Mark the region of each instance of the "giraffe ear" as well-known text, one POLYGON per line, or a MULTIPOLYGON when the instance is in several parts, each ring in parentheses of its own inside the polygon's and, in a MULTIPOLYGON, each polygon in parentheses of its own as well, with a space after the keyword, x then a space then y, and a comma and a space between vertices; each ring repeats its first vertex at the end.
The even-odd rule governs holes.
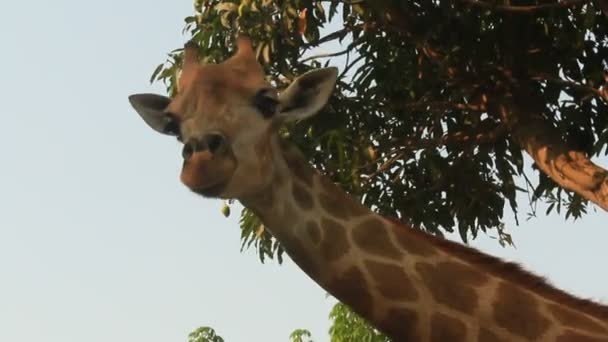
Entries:
POLYGON ((316 114, 327 102, 335 86, 338 73, 338 69, 334 67, 329 67, 310 71, 300 76, 293 81, 292 84, 279 95, 279 112, 278 117, 286 121, 301 120, 316 114))
POLYGON ((177 118, 166 111, 167 108, 171 100, 167 97, 154 94, 137 94, 129 96, 129 102, 136 111, 149 126, 158 132, 169 135, 179 135, 179 122, 177 118))

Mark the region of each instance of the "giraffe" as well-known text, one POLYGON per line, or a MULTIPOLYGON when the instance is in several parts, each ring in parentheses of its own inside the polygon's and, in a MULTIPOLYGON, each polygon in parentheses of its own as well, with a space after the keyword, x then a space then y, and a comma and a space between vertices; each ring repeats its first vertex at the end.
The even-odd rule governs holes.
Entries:
POLYGON ((608 306, 573 296, 550 285, 545 280, 522 269, 516 264, 506 262, 461 244, 435 237, 381 216, 362 205, 309 165, 297 149, 279 138, 277 131, 283 122, 304 119, 315 114, 324 106, 332 92, 337 78, 337 69, 329 67, 310 71, 296 78, 281 94, 268 83, 248 37, 238 37, 236 54, 220 64, 199 64, 197 45, 188 42, 184 49, 184 62, 176 96, 172 98, 151 94, 137 94, 129 97, 131 104, 150 127, 164 134, 176 136, 183 144, 181 182, 194 192, 206 197, 238 199, 243 205, 255 212, 297 265, 322 288, 347 305, 394 341, 512 341, 591 342, 608 341, 608 306))

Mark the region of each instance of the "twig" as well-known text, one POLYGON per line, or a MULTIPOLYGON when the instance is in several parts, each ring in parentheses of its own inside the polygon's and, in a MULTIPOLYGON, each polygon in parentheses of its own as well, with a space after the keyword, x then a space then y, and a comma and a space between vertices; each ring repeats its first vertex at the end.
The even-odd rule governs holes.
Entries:
POLYGON ((462 0, 463 2, 468 4, 486 9, 489 9, 498 12, 525 13, 530 13, 553 9, 566 8, 572 7, 584 3, 589 1, 587 0, 567 0, 559 1, 554 3, 537 5, 518 6, 508 5, 500 5, 488 3, 483 1, 475 0, 462 0))
POLYGON ((379 174, 382 173, 392 166, 394 163, 403 157, 406 151, 401 151, 385 162, 375 171, 371 174, 365 176, 370 180, 374 178, 379 174))
POLYGON ((330 41, 344 37, 348 32, 352 31, 352 28, 348 27, 347 26, 346 28, 333 32, 313 42, 303 45, 304 49, 305 48, 313 46, 317 46, 321 44, 326 43, 330 41))
MULTIPOLYGON (((320 54, 308 57, 301 60, 301 62, 305 62, 311 60, 319 58, 327 58, 334 57, 342 55, 347 54, 357 47, 363 39, 363 37, 359 37, 359 38, 350 43, 346 49, 342 51, 332 53, 328 53, 320 54)), ((351 31, 351 27, 346 29, 340 30, 330 34, 313 43, 316 45, 320 45, 334 39, 341 38, 340 36, 347 33, 347 32, 351 31)))
POLYGON ((423 102, 419 102, 407 103, 399 105, 390 106, 389 110, 398 107, 404 108, 412 110, 440 110, 453 109, 474 111, 479 112, 486 112, 486 105, 482 103, 478 104, 456 103, 448 101, 425 101, 423 102))
POLYGON ((350 51, 350 48, 348 48, 344 50, 339 52, 331 53, 327 53, 315 55, 305 58, 300 61, 302 63, 312 60, 320 58, 327 58, 334 57, 346 54, 347 53, 350 51))
POLYGON ((566 86, 569 86, 592 93, 601 99, 608 104, 608 91, 604 91, 608 88, 598 89, 590 86, 559 78, 554 76, 542 74, 532 75, 531 79, 535 80, 544 81, 566 86))

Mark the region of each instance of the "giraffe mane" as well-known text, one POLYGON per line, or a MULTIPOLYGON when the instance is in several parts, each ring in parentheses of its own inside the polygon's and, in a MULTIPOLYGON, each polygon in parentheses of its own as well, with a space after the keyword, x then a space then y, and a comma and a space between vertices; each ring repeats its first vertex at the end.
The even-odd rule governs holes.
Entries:
POLYGON ((601 320, 608 320, 608 305, 601 304, 595 301, 578 297, 553 286, 546 278, 537 275, 525 269, 518 263, 505 261, 497 257, 483 253, 475 249, 465 245, 445 239, 435 237, 418 229, 408 227, 402 223, 398 224, 405 229, 409 229, 417 239, 421 239, 435 246, 446 253, 462 259, 477 267, 483 271, 501 278, 507 281, 517 284, 523 288, 540 295, 545 298, 560 304, 564 304, 571 308, 595 317, 601 320))

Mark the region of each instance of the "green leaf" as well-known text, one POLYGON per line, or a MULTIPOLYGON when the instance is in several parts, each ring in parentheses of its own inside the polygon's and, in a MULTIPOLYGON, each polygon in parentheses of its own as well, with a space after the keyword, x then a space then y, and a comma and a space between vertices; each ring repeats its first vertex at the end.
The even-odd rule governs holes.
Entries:
POLYGON ((152 83, 157 80, 158 80, 157 77, 163 68, 164 67, 164 63, 161 63, 155 68, 150 78, 149 82, 152 83))

